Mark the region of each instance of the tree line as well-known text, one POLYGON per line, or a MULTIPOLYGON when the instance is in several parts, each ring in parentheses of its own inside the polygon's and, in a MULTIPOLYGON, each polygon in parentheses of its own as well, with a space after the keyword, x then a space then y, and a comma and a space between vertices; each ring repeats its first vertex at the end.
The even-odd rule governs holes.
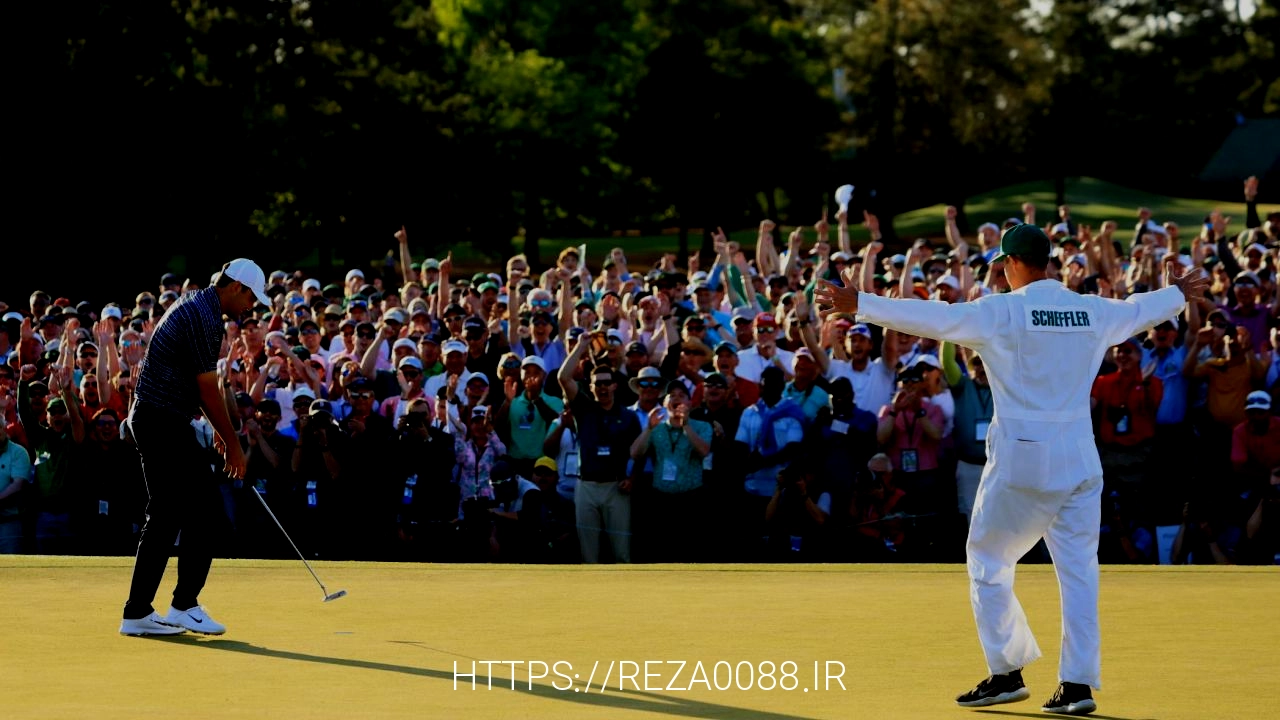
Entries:
MULTIPOLYGON (((1273 43, 1280 33, 1275 0, 1261 0, 1246 19, 1239 3, 1180 0, 693 0, 361 0, 171 0, 118 0, 34 8, 19 85, 19 187, 12 192, 15 239, 68 241, 106 250, 112 260, 181 257, 198 269, 238 254, 252 254, 269 267, 328 262, 335 257, 365 263, 390 249, 393 229, 409 224, 418 254, 467 242, 498 258, 521 236, 533 256, 542 237, 600 237, 622 229, 746 227, 767 216, 785 223, 813 223, 838 184, 857 184, 856 204, 873 206, 880 217, 939 201, 960 206, 967 195, 1022 180, 1087 174, 1153 190, 1183 192, 1238 118, 1275 115, 1280 104, 1280 66, 1273 43)), ((30 285, 30 268, 5 268, 5 287, 30 285)), ((86 271, 87 288, 108 282, 86 271)), ((153 285, 154 259, 143 278, 153 285)))

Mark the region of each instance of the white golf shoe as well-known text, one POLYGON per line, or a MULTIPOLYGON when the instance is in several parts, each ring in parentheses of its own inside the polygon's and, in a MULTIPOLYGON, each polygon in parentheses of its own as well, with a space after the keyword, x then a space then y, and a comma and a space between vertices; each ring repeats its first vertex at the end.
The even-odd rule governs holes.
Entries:
POLYGON ((189 609, 181 611, 171 607, 162 622, 167 625, 192 631, 197 633, 213 635, 219 635, 225 633, 226 627, 212 619, 207 613, 202 606, 197 605, 189 609))
POLYGON ((120 634, 128 636, 163 636, 180 634, 186 631, 182 627, 178 627, 165 623, 157 613, 152 612, 148 617, 137 619, 123 619, 120 628, 120 634))

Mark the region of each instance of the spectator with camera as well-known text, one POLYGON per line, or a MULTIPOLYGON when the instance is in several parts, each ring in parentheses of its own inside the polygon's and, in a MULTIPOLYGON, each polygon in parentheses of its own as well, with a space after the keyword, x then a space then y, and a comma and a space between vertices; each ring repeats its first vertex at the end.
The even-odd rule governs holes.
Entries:
POLYGON ((888 454, 878 453, 869 459, 866 466, 856 477, 853 498, 849 506, 849 515, 852 523, 851 544, 850 550, 854 560, 860 562, 877 562, 897 559, 897 554, 907 541, 902 522, 899 507, 907 494, 893 483, 894 466, 888 454))
POLYGON ((127 555, 136 550, 139 532, 145 520, 145 511, 148 500, 139 456, 132 444, 121 439, 121 416, 112 408, 101 408, 91 418, 84 448, 84 457, 76 472, 84 478, 76 505, 79 512, 78 532, 83 547, 98 554, 127 555))
POLYGON ((387 526, 395 531, 394 546, 389 555, 400 560, 437 561, 452 559, 453 545, 459 510, 459 486, 455 479, 455 438, 444 431, 444 424, 432 421, 434 412, 426 399, 416 399, 409 402, 406 413, 400 417, 387 449, 386 472, 391 492, 380 498, 386 504, 378 510, 380 515, 389 510, 394 514, 394 522, 387 526))
POLYGON ((828 559, 829 548, 827 525, 832 509, 831 493, 825 490, 812 462, 808 458, 792 462, 778 472, 775 488, 765 510, 768 557, 774 561, 820 562, 828 559))
POLYGON ((836 522, 842 521, 853 494, 854 479, 878 449, 877 434, 878 422, 875 414, 859 409, 856 405, 853 388, 847 377, 840 377, 830 383, 830 406, 820 410, 809 433, 808 442, 813 456, 819 458, 827 489, 832 495, 836 522))
POLYGON ((742 413, 735 439, 739 443, 738 456, 743 459, 739 467, 745 474, 742 516, 738 520, 752 542, 765 536, 765 511, 776 489, 779 471, 800 456, 802 451, 803 431, 803 411, 796 403, 783 397, 785 382, 782 370, 775 366, 765 367, 760 376, 761 399, 742 413))
POLYGON ((886 448, 895 469, 895 482, 906 494, 907 511, 924 514, 943 513, 945 509, 946 488, 938 476, 940 444, 944 419, 943 410, 926 399, 931 393, 926 384, 922 365, 917 364, 903 371, 899 376, 899 389, 892 402, 880 409, 877 437, 882 446, 886 448))
POLYGON ((652 408, 646 417, 645 430, 636 438, 629 451, 637 464, 652 457, 652 473, 646 505, 650 519, 648 526, 651 546, 646 553, 653 561, 664 562, 697 560, 703 557, 705 500, 702 459, 710 453, 713 429, 709 423, 691 419, 688 395, 672 391, 667 397, 664 409, 652 408))
POLYGON ((252 416, 244 420, 241 441, 246 457, 246 470, 243 482, 233 493, 237 523, 237 538, 240 556, 275 558, 288 557, 292 551, 259 503, 247 494, 251 492, 258 492, 275 514, 286 522, 291 516, 292 485, 290 465, 296 440, 279 431, 281 408, 277 400, 265 399, 252 408, 252 416))
POLYGON ((304 540, 298 546, 306 548, 313 558, 333 559, 343 557, 345 542, 344 534, 335 532, 335 528, 348 527, 344 514, 349 495, 342 486, 343 465, 340 458, 344 449, 345 438, 333 417, 330 403, 324 400, 313 400, 306 415, 299 419, 297 443, 294 447, 290 465, 294 480, 292 514, 298 518, 304 540))

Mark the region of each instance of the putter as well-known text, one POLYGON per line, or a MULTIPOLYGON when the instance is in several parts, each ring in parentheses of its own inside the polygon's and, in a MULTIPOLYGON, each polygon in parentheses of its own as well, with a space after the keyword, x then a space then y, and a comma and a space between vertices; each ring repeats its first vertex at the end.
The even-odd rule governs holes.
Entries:
POLYGON ((252 488, 252 493, 259 501, 272 519, 282 532, 319 586, 324 594, 323 602, 327 602, 338 599, 347 595, 347 590, 339 590, 332 593, 329 593, 312 568, 290 537, 256 488, 252 488))

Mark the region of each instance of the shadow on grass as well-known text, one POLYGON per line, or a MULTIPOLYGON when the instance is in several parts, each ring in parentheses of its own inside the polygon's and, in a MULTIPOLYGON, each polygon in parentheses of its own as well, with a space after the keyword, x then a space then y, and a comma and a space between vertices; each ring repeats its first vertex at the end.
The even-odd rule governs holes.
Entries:
MULTIPOLYGON (((972 712, 982 714, 1015 717, 1037 718, 1041 720, 1048 717, 1057 717, 1041 712, 1021 712, 1000 710, 980 709, 972 712)), ((1096 720, 1156 720, 1153 718, 1125 718, 1117 716, 1112 716, 1094 713, 1090 713, 1086 717, 1096 720)))
MULTIPOLYGON (((516 682, 517 691, 510 691, 510 678, 502 678, 503 684, 496 686, 507 692, 526 692, 532 696, 577 703, 594 707, 657 713, 692 718, 718 718, 731 717, 749 720, 809 720, 803 716, 747 709, 692 700, 672 695, 655 695, 633 690, 598 692, 577 692, 571 689, 559 690, 548 684, 534 684, 530 690, 528 682, 516 682)), ((153 639, 164 642, 273 658, 405 674, 452 682, 454 678, 452 671, 319 655, 267 648, 240 641, 217 639, 203 639, 187 636, 158 636, 153 639)), ((476 679, 477 690, 482 686, 483 670, 479 668, 479 675, 476 679)))

